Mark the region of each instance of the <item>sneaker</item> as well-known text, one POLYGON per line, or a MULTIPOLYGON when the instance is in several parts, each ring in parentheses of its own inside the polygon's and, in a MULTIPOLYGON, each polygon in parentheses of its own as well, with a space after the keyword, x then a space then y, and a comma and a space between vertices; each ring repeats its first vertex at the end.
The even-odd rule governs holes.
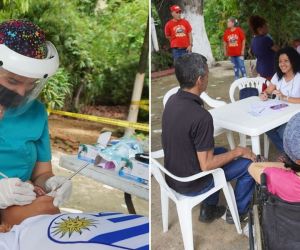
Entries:
MULTIPOLYGON (((234 221, 230 211, 229 208, 227 208, 226 213, 226 222, 229 224, 234 224, 234 221)), ((239 217, 241 223, 246 221, 248 218, 248 214, 247 212, 243 214, 240 214, 239 217)))
POLYGON ((223 216, 226 211, 226 208, 223 206, 210 205, 202 204, 201 207, 200 211, 199 220, 200 221, 204 223, 210 223, 214 221, 214 220, 219 218, 223 216))

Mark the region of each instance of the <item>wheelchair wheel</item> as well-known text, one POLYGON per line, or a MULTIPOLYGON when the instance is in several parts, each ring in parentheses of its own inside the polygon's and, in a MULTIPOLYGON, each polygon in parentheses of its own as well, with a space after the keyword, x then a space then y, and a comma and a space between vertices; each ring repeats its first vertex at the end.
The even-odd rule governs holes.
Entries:
POLYGON ((254 233, 255 249, 257 250, 261 250, 265 249, 263 247, 262 233, 261 229, 260 216, 261 216, 259 210, 258 205, 254 205, 253 208, 253 217, 254 233))
POLYGON ((263 246, 262 238, 260 221, 260 217, 258 205, 253 205, 252 209, 249 212, 248 224, 249 236, 249 249, 252 250, 262 250, 264 249, 263 246))

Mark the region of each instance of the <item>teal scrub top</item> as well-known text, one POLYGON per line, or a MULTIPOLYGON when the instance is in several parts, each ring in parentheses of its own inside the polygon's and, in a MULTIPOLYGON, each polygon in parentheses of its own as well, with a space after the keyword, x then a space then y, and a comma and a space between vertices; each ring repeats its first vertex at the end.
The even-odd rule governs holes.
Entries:
MULTIPOLYGON (((6 110, 3 117, 0 121, 0 171, 9 177, 16 177, 24 181, 30 180, 36 162, 47 162, 51 160, 51 151, 48 127, 48 116, 45 108, 43 104, 37 100, 35 100, 26 104, 20 108, 10 109, 6 110)), ((3 178, 1 175, 0 179, 3 178)))

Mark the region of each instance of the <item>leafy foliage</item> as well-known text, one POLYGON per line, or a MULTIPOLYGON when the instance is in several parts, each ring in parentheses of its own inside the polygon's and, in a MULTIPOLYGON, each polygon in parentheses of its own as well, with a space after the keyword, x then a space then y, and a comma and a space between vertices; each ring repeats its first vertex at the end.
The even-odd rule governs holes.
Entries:
POLYGON ((47 108, 55 109, 59 108, 63 108, 65 103, 65 99, 70 93, 70 91, 71 83, 69 82, 70 78, 68 73, 62 68, 60 68, 56 74, 51 78, 48 81, 43 89, 41 95, 40 93, 40 98, 47 106, 47 108))
POLYGON ((223 43, 222 38, 224 31, 226 28, 226 24, 228 17, 233 16, 239 19, 240 17, 237 0, 211 0, 209 1, 205 1, 204 6, 204 15, 205 25, 208 37, 212 48, 213 54, 216 60, 224 59, 223 50, 223 43))
POLYGON ((151 70, 153 71, 157 71, 167 69, 172 67, 173 65, 173 60, 169 46, 169 41, 165 38, 164 31, 164 27, 158 15, 157 10, 154 6, 154 4, 152 4, 151 8, 152 16, 155 21, 156 32, 160 47, 159 51, 156 52, 152 52, 151 63, 151 70))
POLYGON ((131 97, 131 93, 139 58, 140 51, 143 41, 144 34, 146 26, 147 14, 147 2, 142 0, 134 1, 118 1, 108 1, 109 7, 104 11, 99 13, 98 21, 101 25, 94 37, 101 37, 101 41, 93 39, 92 44, 92 54, 98 58, 97 62, 97 67, 101 70, 102 74, 93 78, 93 84, 87 86, 90 94, 101 92, 102 94, 97 96, 100 99, 89 97, 97 102, 106 101, 109 97, 113 104, 120 103, 129 103, 131 97))
POLYGON ((24 13, 28 11, 30 4, 31 0, 0 0, 0 10, 9 11, 7 12, 14 13, 24 13))
MULTIPOLYGON (((102 9, 96 8, 98 0, 79 0, 71 1, 49 0, 28 0, 29 7, 26 13, 5 8, 0 14, 0 22, 9 18, 25 18, 32 21, 41 27, 46 33, 47 40, 52 41, 57 48, 60 56, 60 70, 58 74, 48 86, 53 93, 49 95, 43 94, 42 98, 52 105, 62 106, 61 96, 56 102, 50 99, 61 94, 70 96, 72 102, 68 102, 70 109, 75 104, 78 109, 80 105, 89 104, 129 104, 144 34, 148 12, 147 0, 129 0, 125 1, 113 0, 106 1, 106 7, 102 9), (57 83, 62 80, 62 84, 57 83)), ((145 93, 144 98, 149 96, 145 93)))
POLYGON ((284 46, 290 43, 291 40, 300 34, 300 12, 299 14, 300 2, 297 0, 293 0, 284 2, 279 0, 262 1, 262 0, 211 0, 205 1, 204 10, 204 14, 207 32, 213 51, 213 53, 216 59, 224 59, 222 44, 222 36, 226 26, 226 20, 231 16, 236 17, 239 21, 241 27, 245 30, 247 38, 247 45, 249 46, 252 35, 248 26, 248 18, 252 15, 261 15, 268 21, 270 32, 276 44, 280 46, 284 46))
POLYGON ((255 14, 263 16, 268 22, 271 34, 275 42, 280 46, 285 46, 290 43, 292 39, 299 37, 300 31, 300 14, 299 10, 300 6, 300 1, 296 0, 283 1, 277 0, 265 1, 259 0, 255 1, 245 0, 241 0, 239 6, 242 11, 244 17, 248 17, 251 15, 255 14))

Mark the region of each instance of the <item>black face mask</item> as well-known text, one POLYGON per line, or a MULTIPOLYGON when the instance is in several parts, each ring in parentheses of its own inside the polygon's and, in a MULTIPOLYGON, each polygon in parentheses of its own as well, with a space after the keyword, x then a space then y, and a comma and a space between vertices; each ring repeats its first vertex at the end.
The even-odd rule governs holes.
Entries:
POLYGON ((0 105, 4 106, 6 108, 14 108, 18 106, 25 100, 26 96, 22 96, 15 92, 5 87, 0 84, 0 105))

